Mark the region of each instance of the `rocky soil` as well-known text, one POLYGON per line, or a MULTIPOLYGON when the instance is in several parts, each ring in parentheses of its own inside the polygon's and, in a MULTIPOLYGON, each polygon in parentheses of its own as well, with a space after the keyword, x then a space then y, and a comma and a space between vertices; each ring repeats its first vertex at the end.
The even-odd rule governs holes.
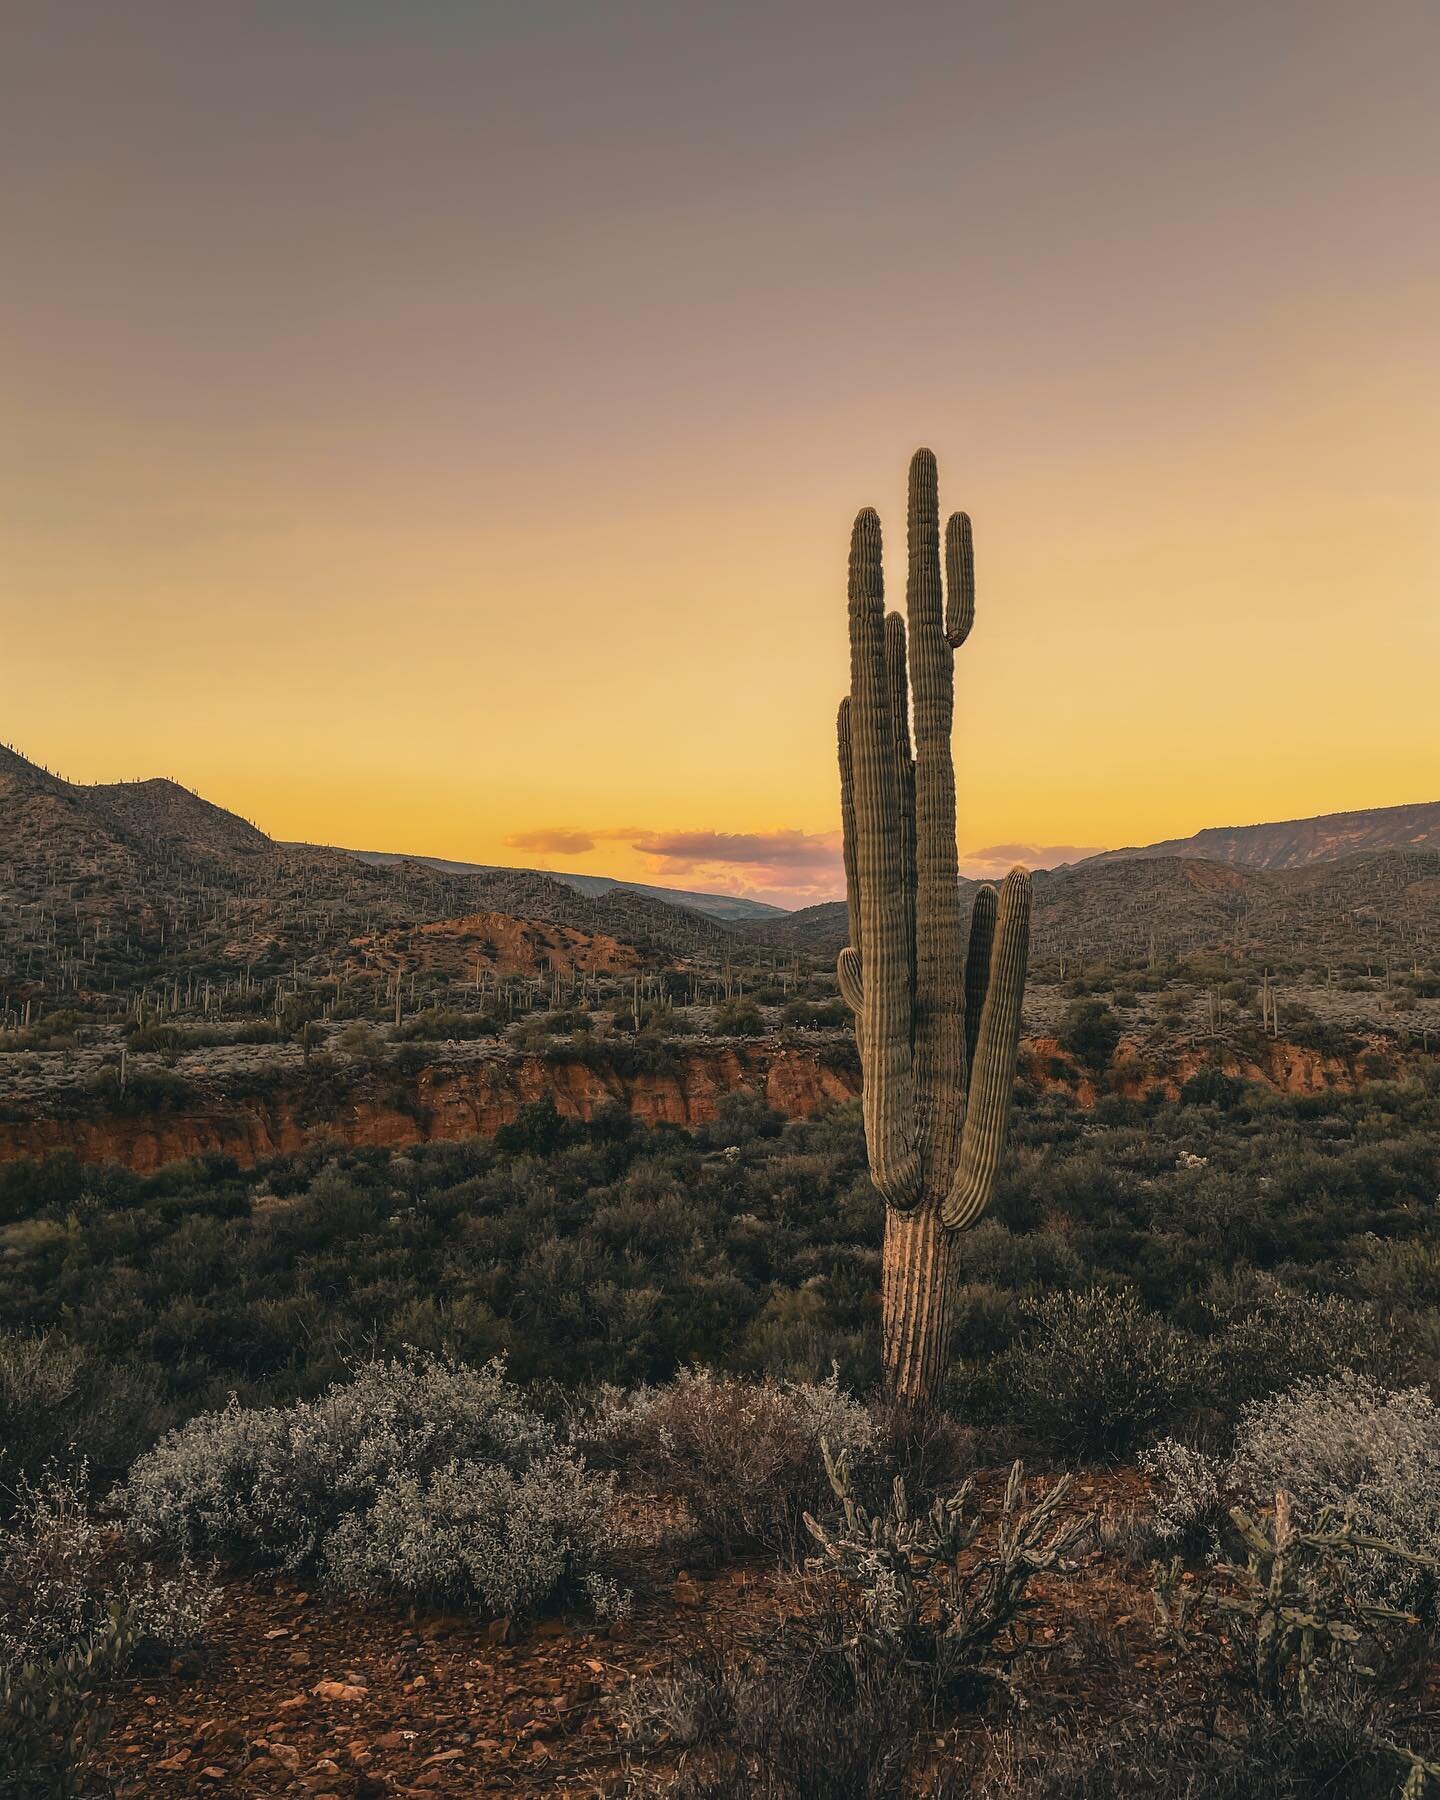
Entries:
MULTIPOLYGON (((631 1683, 667 1673, 706 1647, 744 1662, 798 1603, 793 1578, 769 1558, 711 1568, 684 1563, 695 1547, 678 1534, 646 1532, 623 1576, 635 1590, 635 1612, 624 1624, 601 1627, 579 1616, 561 1616, 515 1631, 505 1622, 418 1615, 395 1607, 350 1605, 284 1582, 229 1580, 210 1655, 201 1665, 129 1681, 112 1699, 112 1725, 103 1760, 120 1800, 170 1794, 307 1794, 345 1800, 431 1794, 607 1796, 632 1791, 641 1776, 656 1781, 705 1753, 671 1742, 641 1745, 626 1726, 625 1692, 631 1683)), ((1119 1661, 1160 1672, 1174 1659, 1156 1644, 1146 1570, 1128 1569, 1101 1529, 1070 1573, 1037 1577, 1032 1590, 1040 1602, 1026 1630, 1033 1647, 1023 1664, 1028 1705, 1051 1709, 1104 1703, 1119 1661), (1110 1644, 1109 1665, 1091 1654, 1098 1633, 1110 1644)), ((1070 1512, 1113 1521, 1143 1497, 1143 1482, 1132 1470, 1080 1475, 1067 1501, 1070 1512)), ((988 1731, 987 1720, 972 1712, 940 1722, 930 1747, 937 1767, 988 1731)), ((987 1499, 999 1495, 1005 1471, 983 1471, 976 1485, 987 1499)))

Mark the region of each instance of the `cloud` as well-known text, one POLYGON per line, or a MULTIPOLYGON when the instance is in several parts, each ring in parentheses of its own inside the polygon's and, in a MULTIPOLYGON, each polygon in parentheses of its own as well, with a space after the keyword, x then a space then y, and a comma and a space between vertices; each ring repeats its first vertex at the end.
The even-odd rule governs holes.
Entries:
POLYGON ((993 879, 1002 877, 1017 863, 1031 869, 1048 869, 1082 860, 1099 852, 1104 846, 1040 845, 1029 843, 1008 843, 977 848, 962 853, 960 860, 960 874, 976 879, 993 879))
POLYGON ((809 834, 796 830, 779 830, 771 832, 738 834, 707 831, 649 833, 636 837, 635 848, 643 854, 680 862, 720 862, 732 865, 770 868, 831 869, 839 865, 840 841, 838 833, 809 834))
POLYGON ((587 854, 603 843, 627 843, 647 864, 646 874, 658 885, 682 885, 769 900, 783 906, 803 906, 844 895, 840 833, 808 833, 793 829, 733 834, 708 830, 658 830, 635 827, 581 828, 559 825, 512 834, 504 840, 509 848, 574 857, 587 854))
MULTIPOLYGON (((512 848, 571 856, 588 854, 604 843, 625 843, 645 860, 647 877, 657 883, 763 899, 785 907, 801 907, 844 896, 842 845, 839 832, 809 833, 796 829, 735 833, 706 830, 654 830, 635 827, 580 828, 550 827, 513 834, 504 840, 512 848)), ((1017 842, 979 847, 960 856, 960 874, 975 879, 1000 879, 1016 862, 1033 869, 1077 861, 1096 853, 1100 846, 1044 845, 1017 842)))
POLYGON ((697 888, 716 888, 789 907, 804 906, 843 895, 843 864, 839 833, 806 833, 792 828, 766 832, 730 833, 701 830, 654 832, 633 839, 635 851, 647 858, 656 877, 666 881, 682 880, 697 888))
POLYGON ((506 847, 567 855, 583 854, 595 848, 596 838, 594 833, 565 827, 550 827, 512 834, 504 839, 506 847))

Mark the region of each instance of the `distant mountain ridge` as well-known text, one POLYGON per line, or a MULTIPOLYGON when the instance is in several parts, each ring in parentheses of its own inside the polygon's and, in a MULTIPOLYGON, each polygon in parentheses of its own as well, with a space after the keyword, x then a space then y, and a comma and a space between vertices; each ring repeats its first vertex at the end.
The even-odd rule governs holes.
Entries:
POLYGON ((461 873, 414 859, 363 859, 338 849, 280 844, 246 821, 168 779, 89 785, 73 783, 0 744, 0 997, 41 983, 79 994, 98 979, 111 991, 183 945, 209 959, 208 974, 227 967, 274 972, 351 954, 345 946, 419 925, 496 914, 620 942, 638 952, 642 966, 717 948, 727 938, 727 922, 697 907, 675 904, 612 882, 589 894, 572 883, 525 870, 461 873))
MULTIPOLYGON (((1130 957, 1245 946, 1280 959, 1300 949, 1341 958, 1356 950, 1396 957, 1428 953, 1440 912, 1440 846, 1363 851, 1293 867, 1268 870, 1198 858, 1154 855, 1104 857, 1033 874, 1032 968, 1056 954, 1130 957)), ((831 955, 849 938, 846 903, 830 902, 740 928, 752 940, 788 949, 831 955)), ((976 883, 962 880, 962 903, 968 908, 976 883)))
POLYGON ((1352 855, 1398 850, 1440 850, 1440 801, 1382 808, 1365 809, 1273 823, 1205 828, 1190 836, 1147 845, 1105 851, 1074 866, 1084 868, 1111 861, 1169 857, 1209 861, 1264 870, 1298 868, 1321 862, 1333 862, 1352 855))
POLYGON ((345 853, 377 867, 410 861, 445 873, 462 874, 536 875, 567 886, 591 898, 621 889, 670 904, 686 907, 723 921, 736 922, 784 916, 786 909, 744 897, 678 889, 603 876, 462 861, 427 856, 348 849, 345 853))

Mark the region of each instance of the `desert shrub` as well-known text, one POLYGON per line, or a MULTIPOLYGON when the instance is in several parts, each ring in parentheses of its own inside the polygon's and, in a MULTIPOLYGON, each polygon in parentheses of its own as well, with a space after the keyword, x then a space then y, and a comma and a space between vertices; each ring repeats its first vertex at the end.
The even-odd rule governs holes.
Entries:
POLYGON ((131 1666, 195 1650, 201 1643, 217 1596, 212 1583, 185 1563, 166 1575, 124 1558, 113 1534, 98 1525, 91 1514, 85 1471, 20 1484, 15 1518, 0 1535, 0 1793, 9 1795, 70 1793, 76 1776, 105 1733, 106 1719, 96 1690, 131 1666))
POLYGON ((1401 1371, 1407 1354, 1394 1329, 1371 1304, 1335 1295, 1312 1296, 1288 1288, 1270 1278, 1259 1277, 1224 1297, 1213 1296, 1202 1313, 1202 1323, 1214 1345, 1212 1400, 1230 1416, 1244 1404, 1293 1385, 1296 1381, 1324 1376, 1344 1367, 1390 1375, 1401 1371))
POLYGON ((87 1470, 21 1483, 15 1517, 0 1536, 0 1589, 7 1601, 0 1622, 0 1662, 16 1663, 65 1653, 96 1635, 119 1604, 127 1616, 131 1655, 172 1655, 198 1646, 217 1596, 212 1583, 183 1560, 171 1573, 159 1573, 150 1565, 126 1558, 114 1532, 97 1522, 90 1507, 87 1470))
POLYGON ((22 1481, 35 1481, 49 1464, 84 1461, 101 1476, 116 1476, 160 1433, 171 1416, 142 1372, 87 1356, 77 1347, 54 1335, 0 1333, 0 1518, 4 1517, 22 1481))
POLYGON ((714 1010, 712 1029, 716 1034, 726 1036, 749 1037, 761 1035, 765 1029, 764 1019, 759 1007, 750 999, 735 999, 723 1003, 714 1010))
POLYGON ((1180 1091, 1180 1103, 1185 1106, 1213 1106, 1227 1111, 1236 1106, 1243 1100, 1250 1086, 1243 1078, 1229 1075, 1217 1068, 1210 1067, 1201 1070, 1186 1080, 1180 1091))
POLYGON ((979 1435, 940 1406, 913 1404, 892 1397, 873 1400, 869 1409, 877 1431, 875 1458, 878 1469, 892 1477, 899 1477, 912 1501, 925 1506, 936 1497, 954 1492, 981 1462, 979 1435))
MULTIPOLYGON (((420 1040, 469 1040, 498 1035, 503 1029, 503 1022, 488 1013, 433 1009, 426 1009, 405 1019, 391 1033, 394 1042, 408 1042, 420 1040)), ((343 1047, 354 1032, 358 1036, 365 1028, 351 1026, 342 1035, 341 1042, 343 1047)), ((360 1047, 363 1051, 370 1047, 360 1038, 360 1047)))
POLYGON ((638 1675, 607 1698, 605 1708, 626 1744, 648 1749, 666 1745, 683 1750, 709 1742, 733 1726, 735 1715, 732 1681, 723 1656, 712 1644, 706 1643, 662 1672, 638 1675))
POLYGON ((1142 1700, 1095 1730, 1034 1726, 1001 1737, 982 1768, 964 1771, 961 1784, 934 1792, 980 1800, 1391 1800, 1398 1792, 1405 1767, 1377 1741, 1360 1708, 1337 1706, 1322 1714, 1282 1716, 1266 1713, 1216 1718, 1214 1710, 1199 1712, 1173 1691, 1142 1700))
POLYGON ((1153 1522, 1156 1539, 1163 1544, 1197 1550, 1221 1527, 1224 1515, 1221 1485, 1221 1467, 1214 1457, 1168 1437, 1139 1455, 1139 1466, 1160 1489, 1153 1522))
POLYGON ((741 1666, 708 1644, 663 1675, 640 1679, 615 1697, 610 1708, 622 1735, 637 1746, 701 1747, 703 1756, 662 1785, 668 1800, 901 1800, 920 1722, 919 1686, 912 1672, 856 1636, 857 1615, 837 1605, 835 1595, 751 1645, 741 1666), (842 1641, 852 1645, 847 1653, 837 1653, 842 1641))
POLYGON ((1160 1316, 1147 1311, 1130 1291, 1095 1288, 1084 1292, 1048 1294, 1028 1303, 1028 1326, 1019 1343, 1006 1353, 994 1373, 994 1385, 1012 1422, 1027 1428, 1045 1448, 1091 1456, 1128 1453, 1193 1405, 1204 1351, 1198 1341, 1160 1316))
POLYGON ((63 1450, 62 1431, 57 1431, 57 1422, 68 1416, 78 1400, 85 1358, 78 1348, 47 1336, 25 1336, 7 1333, 0 1336, 0 1481, 8 1490, 18 1477, 38 1472, 42 1464, 63 1450))
POLYGON ((453 1461, 423 1477, 394 1472, 380 1485, 368 1509, 345 1516, 331 1534, 324 1553, 323 1574, 340 1590, 365 1594, 396 1593, 419 1598, 466 1600, 497 1616, 525 1615, 537 1609, 564 1583, 591 1563, 608 1538, 609 1484, 590 1473, 569 1450, 559 1449, 537 1458, 518 1473, 494 1462, 453 1461))
MULTIPOLYGON (((1264 1507, 1280 1489, 1292 1496, 1302 1521, 1312 1520, 1327 1505, 1348 1518, 1358 1530, 1425 1557, 1440 1558, 1440 1411, 1425 1389, 1390 1390, 1350 1371, 1305 1381, 1244 1409, 1226 1479, 1251 1506, 1264 1507)), ((1399 1563, 1378 1552, 1357 1554, 1358 1590, 1368 1599, 1415 1612, 1431 1631, 1440 1625, 1440 1591, 1435 1572, 1399 1563)))
POLYGON ((806 1029, 842 1029, 850 1023, 852 1016, 847 1005, 839 999, 817 1003, 794 999, 785 1003, 782 1010, 782 1023, 788 1027, 806 1029))
POLYGON ((184 1050, 190 1040, 186 1033, 176 1026, 153 1024, 137 1028, 131 1032, 128 1042, 130 1050, 137 1053, 147 1052, 176 1054, 184 1050))
POLYGON ((1100 999, 1085 998, 1075 1000, 1065 1010, 1057 1034, 1061 1048, 1095 1072, 1107 1066, 1119 1041, 1122 1029, 1121 1022, 1108 1004, 1100 999))
POLYGON ((1409 1306, 1434 1307, 1440 1304, 1440 1243, 1430 1237, 1399 1240, 1372 1238, 1363 1244, 1363 1256, 1356 1269, 1356 1282, 1366 1294, 1379 1301, 1409 1306))
POLYGON ((378 1064, 385 1060, 385 1043, 373 1024, 362 1020, 355 1020, 343 1029, 336 1040, 336 1048, 346 1055, 365 1063, 378 1064))
POLYGON ((716 1105, 714 1118, 700 1125, 695 1134, 696 1141, 703 1146, 741 1150, 754 1147, 765 1140, 779 1138, 786 1128, 784 1117, 750 1089, 739 1088, 721 1096, 716 1105))
POLYGON ((564 1138, 565 1127, 552 1098, 548 1096, 523 1105, 515 1119, 500 1127, 494 1138, 495 1149, 503 1154, 543 1156, 555 1150, 564 1138))
POLYGON ((233 1404, 174 1431, 135 1466, 115 1505, 137 1538, 295 1570, 308 1569, 345 1590, 450 1598, 505 1613, 537 1607, 563 1580, 583 1574, 608 1536, 610 1483, 589 1473, 509 1383, 498 1360, 478 1370, 430 1355, 367 1363, 313 1401, 256 1411, 233 1404))
POLYGON ((859 1469, 873 1465, 879 1434, 870 1413, 840 1389, 837 1382, 751 1381, 685 1369, 668 1385, 631 1390, 602 1389, 579 1424, 580 1440, 586 1448, 622 1470, 625 1479, 649 1491, 682 1498, 704 1537, 719 1552, 754 1546, 791 1551, 800 1541, 805 1510, 820 1508, 829 1492, 822 1442, 850 1453, 859 1469))
POLYGON ((0 1794, 8 1800, 52 1800, 70 1796, 107 1732, 109 1721, 97 1691, 124 1660, 129 1642, 129 1624, 122 1607, 117 1606, 88 1638, 58 1652, 11 1660, 0 1654, 0 1794))
POLYGON ((199 1097, 199 1090, 182 1075, 162 1070, 143 1069, 132 1072, 122 1086, 118 1066, 107 1065, 87 1077, 83 1084, 85 1093, 95 1102, 111 1111, 131 1117, 185 1109, 195 1104, 199 1097))

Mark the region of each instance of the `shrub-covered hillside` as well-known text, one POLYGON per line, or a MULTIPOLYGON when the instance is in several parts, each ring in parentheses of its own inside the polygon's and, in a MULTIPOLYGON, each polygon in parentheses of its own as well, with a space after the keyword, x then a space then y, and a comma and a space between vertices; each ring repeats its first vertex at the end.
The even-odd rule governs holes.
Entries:
MULTIPOLYGON (((853 1113, 791 1125, 738 1098, 718 1124, 696 1134, 639 1128, 622 1115, 577 1127, 539 1106, 492 1142, 305 1155, 244 1172, 222 1163, 179 1166, 151 1179, 59 1161, 0 1170, 0 1326, 16 1335, 0 1365, 2 1402, 34 1420, 11 1436, 21 1458, 69 1433, 102 1468, 119 1469, 165 1424, 237 1395, 255 1404, 315 1394, 361 1356, 416 1346, 478 1363, 504 1351, 514 1379, 575 1385, 665 1379, 687 1363, 816 1379, 836 1366, 844 1383, 863 1391, 875 1377, 880 1218, 853 1113)), ((1088 1114, 1055 1097, 1020 1104, 1003 1189, 992 1215, 965 1240, 953 1404, 970 1420, 1021 1419, 1058 1454, 1124 1452, 1179 1415, 1207 1418, 1333 1359, 1427 1373, 1440 1353, 1440 1086, 1418 1079, 1344 1095, 1285 1100, 1226 1081, 1193 1083, 1185 1105, 1105 1102, 1088 1114), (1113 1394, 1077 1395, 1091 1351, 1112 1373, 1113 1394)))

